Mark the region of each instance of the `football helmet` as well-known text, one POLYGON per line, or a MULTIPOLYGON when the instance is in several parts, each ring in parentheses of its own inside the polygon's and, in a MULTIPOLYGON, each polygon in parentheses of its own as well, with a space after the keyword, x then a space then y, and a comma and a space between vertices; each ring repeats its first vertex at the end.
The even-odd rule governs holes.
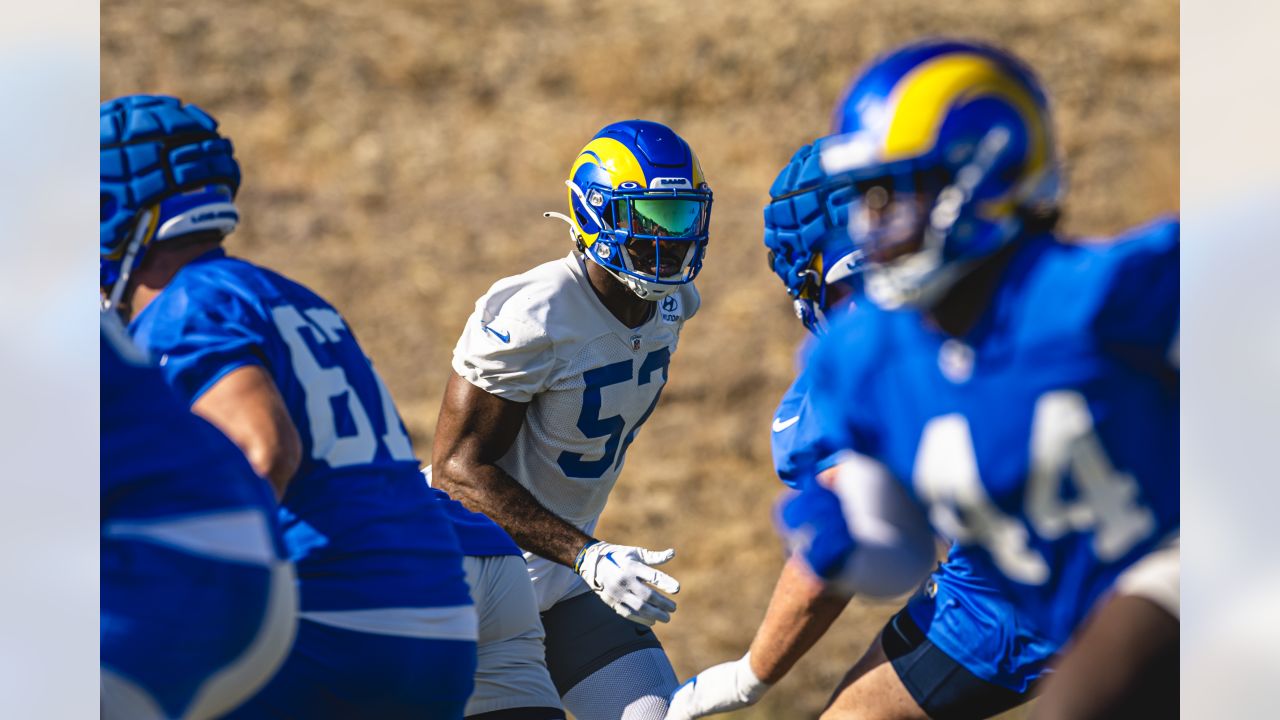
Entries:
POLYGON ((678 286, 691 282, 699 272, 708 242, 712 194, 691 146, 669 128, 656 122, 630 120, 607 125, 579 152, 566 181, 570 214, 543 213, 567 221, 578 248, 643 299, 654 302, 674 292, 678 286))
POLYGON ((833 122, 835 135, 819 142, 820 163, 830 182, 853 188, 848 227, 851 239, 867 263, 866 292, 873 301, 888 307, 906 304, 928 307, 979 261, 1035 226, 1052 227, 1061 197, 1061 183, 1047 98, 1035 76, 1022 62, 1002 50, 979 43, 929 38, 875 59, 855 80, 836 108, 833 122))
POLYGON ((825 332, 829 311, 844 304, 854 291, 862 269, 861 252, 855 248, 847 230, 849 205, 853 197, 853 188, 845 183, 829 181, 821 167, 816 143, 799 148, 770 187, 770 202, 764 207, 764 243, 767 249, 770 269, 781 278, 793 302, 796 313, 806 328, 816 335, 825 332))
POLYGON ((217 121, 194 104, 184 104, 174 97, 134 95, 103 102, 100 107, 100 285, 104 294, 104 307, 114 307, 120 300, 132 271, 141 261, 151 243, 203 231, 232 232, 240 219, 233 201, 242 177, 230 141, 217 132, 217 121))

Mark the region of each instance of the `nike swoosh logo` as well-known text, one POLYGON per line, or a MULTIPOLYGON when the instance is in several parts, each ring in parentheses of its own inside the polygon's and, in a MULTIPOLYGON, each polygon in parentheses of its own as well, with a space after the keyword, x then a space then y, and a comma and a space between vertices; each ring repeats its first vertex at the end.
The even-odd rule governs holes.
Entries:
POLYGON ((776 433, 784 431, 797 423, 800 418, 798 415, 785 420, 778 418, 773 419, 772 430, 776 433))
POLYGON ((510 339, 510 334, 509 330, 506 334, 501 333, 487 325, 482 325, 483 330, 493 334, 498 339, 504 343, 509 343, 510 339))

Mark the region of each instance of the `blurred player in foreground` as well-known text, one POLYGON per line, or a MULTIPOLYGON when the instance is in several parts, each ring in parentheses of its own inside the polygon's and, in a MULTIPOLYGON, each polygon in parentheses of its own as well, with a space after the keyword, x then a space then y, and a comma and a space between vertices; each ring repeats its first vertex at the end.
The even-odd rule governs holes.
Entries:
POLYGON ((472 509, 483 512, 509 532, 525 553, 546 632, 546 661, 566 709, 581 720, 661 719, 677 678, 650 625, 667 621, 676 604, 661 593, 677 593, 679 583, 654 567, 670 560, 674 553, 603 542, 592 535, 632 440, 657 404, 682 327, 700 306, 694 284, 708 240, 711 192, 690 146, 667 126, 635 120, 608 125, 581 151, 568 174, 570 216, 548 213, 568 222, 575 247, 569 255, 496 283, 478 300, 454 352, 454 371, 443 400, 433 451, 434 482, 472 509))
POLYGON ((165 379, 194 410, 227 434, 281 498, 279 514, 285 542, 297 570, 301 605, 296 642, 280 673, 231 717, 384 718, 459 718, 471 689, 476 659, 476 615, 466 587, 458 543, 437 499, 422 481, 413 449, 390 396, 340 315, 319 296, 275 273, 226 255, 221 242, 240 219, 232 200, 241 180, 230 142, 218 134, 216 122, 201 110, 172 98, 130 95, 101 105, 102 286, 108 307, 122 312, 134 341, 159 360, 165 379))
MULTIPOLYGON (((833 479, 809 484, 782 512, 791 540, 814 571, 850 590, 904 591, 933 561, 930 527, 968 549, 975 572, 997 581, 1026 629, 1054 644, 1065 644, 1108 592, 1151 593, 1153 601, 1129 610, 1150 620, 1139 626, 1178 633, 1157 593, 1177 571, 1178 497, 1178 394, 1174 347, 1178 322, 1178 224, 1159 220, 1104 243, 1065 244, 1052 231, 1060 192, 1046 99, 1027 68, 1000 50, 964 43, 930 40, 879 59, 854 86, 843 106, 845 134, 821 143, 819 153, 828 182, 853 188, 849 230, 866 263, 867 305, 837 321, 812 356, 811 371, 830 382, 824 392, 811 395, 822 456, 835 457, 833 479)), ((861 709, 847 688, 833 698, 827 717, 858 717, 861 709)), ((1125 666, 1141 658, 1121 654, 1095 660, 1125 666)), ((1153 636, 1143 642, 1162 646, 1168 638, 1153 636)))
POLYGON ((210 424, 193 415, 165 384, 160 373, 128 339, 123 326, 113 313, 103 313, 101 335, 101 655, 102 717, 112 720, 204 719, 221 716, 248 698, 272 676, 290 649, 296 624, 297 592, 275 520, 275 503, 267 485, 250 468, 241 452, 210 424))
MULTIPOLYGON (((887 624, 842 681, 838 691, 858 707, 860 718, 973 718, 997 714, 1030 700, 1034 685, 1058 647, 1025 628, 994 582, 979 575, 969 558, 974 550, 957 545, 920 591, 887 624)), ((853 187, 827 183, 816 143, 799 149, 770 188, 771 202, 765 209, 765 239, 771 269, 782 279, 807 330, 820 337, 831 322, 852 307, 860 283, 861 255, 849 237, 847 222, 853 187)), ((814 577, 797 557, 785 566, 763 621, 743 659, 711 667, 684 683, 673 698, 667 720, 683 720, 756 704, 827 631, 853 596, 814 577)), ((813 477, 817 466, 829 465, 830 458, 816 456, 819 431, 812 411, 810 393, 823 393, 829 381, 802 368, 781 402, 773 421, 771 441, 776 473, 783 482, 797 490, 802 479, 813 477)), ((813 349, 806 341, 801 354, 813 349)))

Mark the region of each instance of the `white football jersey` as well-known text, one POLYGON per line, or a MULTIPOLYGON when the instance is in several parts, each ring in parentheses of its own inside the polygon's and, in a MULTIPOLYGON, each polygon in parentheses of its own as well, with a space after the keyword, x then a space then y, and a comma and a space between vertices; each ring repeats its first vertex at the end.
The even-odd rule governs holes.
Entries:
MULTIPOLYGON (((589 284, 582 255, 572 251, 567 257, 543 264, 523 274, 497 281, 478 301, 454 350, 453 368, 460 376, 489 393, 529 405, 524 425, 511 448, 497 464, 532 493, 547 509, 590 535, 622 468, 626 450, 657 403, 684 322, 695 314, 701 302, 692 283, 654 304, 654 315, 638 328, 627 328, 603 305, 589 284)), ((588 588, 569 568, 525 552, 541 611, 588 588)))

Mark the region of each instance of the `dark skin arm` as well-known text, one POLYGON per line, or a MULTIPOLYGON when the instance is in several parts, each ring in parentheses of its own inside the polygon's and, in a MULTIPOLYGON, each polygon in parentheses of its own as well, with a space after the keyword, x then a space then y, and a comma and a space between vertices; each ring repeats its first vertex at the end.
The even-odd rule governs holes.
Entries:
POLYGON ((579 551, 594 539, 549 511, 526 489, 495 464, 511 447, 524 423, 527 405, 492 395, 454 374, 447 384, 438 421, 432 456, 433 483, 471 510, 485 514, 506 530, 521 548, 558 563, 572 567, 579 551))

